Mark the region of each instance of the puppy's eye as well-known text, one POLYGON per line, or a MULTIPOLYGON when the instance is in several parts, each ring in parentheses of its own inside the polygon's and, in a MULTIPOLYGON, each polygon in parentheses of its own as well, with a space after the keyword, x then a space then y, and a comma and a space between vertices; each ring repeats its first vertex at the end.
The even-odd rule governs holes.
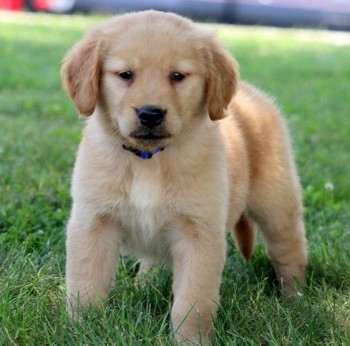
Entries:
POLYGON ((127 71, 119 73, 118 72, 119 77, 123 79, 124 80, 128 81, 132 81, 134 79, 134 75, 132 71, 127 71))
POLYGON ((170 77, 171 81, 176 82, 182 81, 185 77, 185 75, 179 72, 173 72, 170 77))

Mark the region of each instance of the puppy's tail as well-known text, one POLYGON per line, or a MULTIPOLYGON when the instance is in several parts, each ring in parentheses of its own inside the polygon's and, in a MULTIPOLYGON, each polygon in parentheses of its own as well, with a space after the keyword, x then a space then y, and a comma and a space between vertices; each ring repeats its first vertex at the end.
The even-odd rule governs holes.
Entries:
POLYGON ((253 253, 255 242, 257 232, 255 223, 245 214, 242 214, 238 222, 232 231, 232 236, 236 243, 241 253, 247 262, 249 260, 253 253))

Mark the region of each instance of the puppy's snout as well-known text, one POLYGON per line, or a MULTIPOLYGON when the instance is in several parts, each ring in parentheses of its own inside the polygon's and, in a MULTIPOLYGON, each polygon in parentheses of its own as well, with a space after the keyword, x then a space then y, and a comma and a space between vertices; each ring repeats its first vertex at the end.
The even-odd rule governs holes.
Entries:
POLYGON ((146 127, 151 129, 160 125, 164 119, 166 112, 167 111, 163 109, 155 106, 145 106, 138 109, 136 109, 136 113, 139 119, 141 124, 146 127))

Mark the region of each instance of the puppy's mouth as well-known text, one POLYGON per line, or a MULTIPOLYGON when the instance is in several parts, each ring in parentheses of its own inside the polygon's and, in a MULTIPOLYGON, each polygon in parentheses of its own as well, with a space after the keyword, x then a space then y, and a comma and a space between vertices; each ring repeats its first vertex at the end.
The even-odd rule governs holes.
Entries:
POLYGON ((137 142, 150 144, 160 142, 165 140, 171 137, 170 133, 163 131, 135 131, 131 133, 130 133, 129 137, 137 141, 137 142))
POLYGON ((173 136, 163 128, 153 129, 149 129, 139 128, 132 132, 128 134, 127 145, 132 147, 137 150, 142 151, 152 152, 157 149, 166 147, 169 143, 169 139, 173 136))

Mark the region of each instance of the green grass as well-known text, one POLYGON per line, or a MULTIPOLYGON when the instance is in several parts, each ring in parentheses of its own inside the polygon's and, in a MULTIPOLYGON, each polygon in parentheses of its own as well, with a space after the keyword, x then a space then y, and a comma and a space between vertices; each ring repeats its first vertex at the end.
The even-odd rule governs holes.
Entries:
MULTIPOLYGON (((171 304, 171 274, 164 268, 157 269, 142 288, 134 284, 135 267, 133 259, 123 260, 116 285, 104 310, 86 312, 86 322, 81 325, 71 322, 65 313, 64 261, 65 225, 70 208, 69 185, 74 158, 82 126, 71 103, 61 89, 59 74, 60 62, 65 52, 82 34, 86 27, 101 19, 96 17, 67 17, 39 15, 9 16, 1 14, 0 34, 0 345, 169 345, 169 311, 171 304)), ((350 69, 350 35, 319 31, 285 30, 223 26, 219 28, 220 37, 240 62, 242 76, 276 97, 285 111, 294 139, 294 146, 304 191, 310 264, 308 271, 309 284, 303 295, 292 301, 281 297, 273 285, 273 270, 260 242, 250 264, 244 264, 231 242, 221 290, 222 299, 216 324, 218 345, 287 345, 350 344, 350 213, 349 209, 350 183, 350 104, 349 91, 350 69)))

